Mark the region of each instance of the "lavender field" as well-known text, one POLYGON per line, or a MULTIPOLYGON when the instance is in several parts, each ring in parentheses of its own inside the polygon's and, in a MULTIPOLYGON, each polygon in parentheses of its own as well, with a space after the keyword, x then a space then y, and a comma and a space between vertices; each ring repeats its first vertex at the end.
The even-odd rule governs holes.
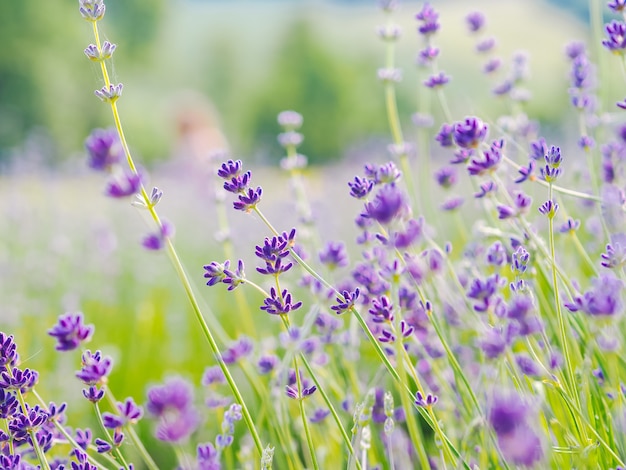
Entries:
MULTIPOLYGON (((0 469, 427 469, 626 469, 626 383, 624 297, 626 254, 626 99, 626 1, 590 2, 588 20, 551 29, 547 19, 561 10, 539 3, 509 5, 525 26, 544 8, 525 43, 512 47, 521 26, 497 24, 503 5, 463 2, 404 3, 388 0, 369 5, 308 7, 314 19, 335 12, 324 24, 333 47, 347 51, 342 65, 296 34, 293 44, 309 48, 303 78, 276 82, 256 104, 269 115, 249 114, 237 124, 235 89, 253 88, 253 70, 264 69, 260 54, 235 81, 215 81, 212 102, 206 89, 184 90, 166 107, 157 72, 141 88, 142 75, 129 69, 130 86, 123 80, 134 50, 114 36, 124 24, 116 1, 80 0, 68 22, 82 25, 86 44, 75 44, 92 76, 91 114, 77 124, 95 123, 59 160, 54 135, 70 112, 51 107, 59 122, 45 131, 40 128, 0 156, 0 469), (349 31, 364 30, 360 39, 340 28, 350 13, 363 13, 349 31), (167 127, 157 108, 169 108, 167 127), (371 54, 379 61, 368 70, 371 54)), ((200 12, 237 15, 229 6, 185 5, 171 17, 162 39, 187 24, 191 43, 201 43, 200 12)), ((167 81, 189 69, 167 44, 156 41, 167 59, 159 64, 167 81)))

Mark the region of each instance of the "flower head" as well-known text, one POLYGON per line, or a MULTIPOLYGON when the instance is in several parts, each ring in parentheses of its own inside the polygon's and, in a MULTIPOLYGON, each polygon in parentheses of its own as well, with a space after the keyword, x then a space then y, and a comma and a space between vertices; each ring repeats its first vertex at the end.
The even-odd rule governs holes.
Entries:
POLYGON ((615 316, 621 314, 624 307, 621 294, 623 287, 622 281, 610 274, 603 274, 592 281, 592 288, 583 294, 575 296, 572 302, 566 302, 565 307, 574 312, 581 311, 589 315, 598 317, 607 316, 615 316))
POLYGON ((84 325, 82 311, 75 313, 67 313, 59 317, 57 323, 48 332, 49 335, 57 339, 56 349, 60 351, 67 351, 75 349, 83 342, 88 341, 93 333, 94 329, 93 325, 84 325))
POLYGON ((404 194, 394 183, 383 186, 377 193, 373 201, 365 204, 365 215, 373 219, 382 224, 387 224, 407 211, 407 202, 404 194))
POLYGON ((112 167, 120 162, 123 156, 123 149, 121 145, 117 131, 114 129, 94 129, 87 138, 84 145, 88 155, 87 165, 91 168, 100 171, 109 171, 112 167))
POLYGON ((485 23, 485 18, 483 14, 479 12, 472 12, 467 15, 465 19, 467 25, 470 32, 475 33, 481 30, 485 23))

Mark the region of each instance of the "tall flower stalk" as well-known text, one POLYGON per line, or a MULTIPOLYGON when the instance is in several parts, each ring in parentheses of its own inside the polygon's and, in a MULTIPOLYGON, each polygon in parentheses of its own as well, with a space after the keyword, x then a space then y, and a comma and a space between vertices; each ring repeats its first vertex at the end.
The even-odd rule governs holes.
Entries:
MULTIPOLYGON (((181 282, 196 318, 218 364, 221 369, 236 400, 242 407, 243 418, 254 441, 259 456, 263 454, 264 447, 244 399, 227 367, 222 360, 220 350, 203 316, 189 280, 170 237, 166 235, 165 225, 156 211, 156 201, 149 196, 144 186, 139 184, 139 193, 143 206, 147 209, 157 228, 159 233, 165 235, 163 241, 176 272, 181 282)), ((98 23, 104 16, 105 6, 102 0, 81 0, 81 14, 92 26, 95 44, 86 49, 86 53, 89 58, 99 63, 105 87, 96 91, 96 95, 103 101, 109 103, 116 128, 128 166, 133 175, 140 176, 130 151, 123 129, 117 105, 117 101, 122 93, 122 84, 113 85, 110 80, 106 63, 116 47, 107 42, 101 43, 99 33, 98 23)))

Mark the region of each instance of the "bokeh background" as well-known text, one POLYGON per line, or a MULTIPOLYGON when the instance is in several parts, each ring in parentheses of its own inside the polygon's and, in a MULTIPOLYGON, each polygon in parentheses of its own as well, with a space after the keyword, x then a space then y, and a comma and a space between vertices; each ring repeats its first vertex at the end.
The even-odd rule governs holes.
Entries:
MULTIPOLYGON (((168 160, 174 154, 181 129, 181 113, 190 112, 190 102, 209 107, 211 122, 222 129, 235 154, 264 162, 275 162, 281 155, 275 140, 277 112, 294 108, 306 116, 306 141, 301 151, 314 163, 328 163, 357 152, 373 137, 386 135, 382 96, 375 71, 383 62, 383 47, 373 31, 383 18, 374 1, 259 1, 109 0, 103 36, 118 45, 112 77, 126 85, 121 110, 134 148, 144 162, 168 160)), ((77 16, 75 1, 51 0, 44 3, 2 1, 0 13, 0 161, 4 162, 37 148, 45 165, 54 165, 74 159, 90 129, 110 123, 107 107, 99 105, 91 91, 101 86, 98 67, 86 61, 82 49, 92 42, 90 27, 77 16)), ((487 32, 498 40, 497 53, 506 63, 514 51, 522 49, 530 53, 532 74, 530 114, 545 123, 557 126, 568 111, 565 82, 566 64, 562 51, 566 42, 574 38, 587 39, 591 30, 587 0, 545 2, 532 0, 472 1, 434 1, 444 26, 436 39, 442 50, 441 67, 456 78, 450 90, 454 108, 496 115, 502 110, 491 97, 462 18, 473 9, 487 14, 487 32)), ((398 64, 405 74, 400 90, 400 110, 406 117, 415 111, 419 77, 413 62, 420 45, 412 18, 421 3, 408 1, 402 3, 394 19, 404 27, 398 64)))
MULTIPOLYGON (((113 63, 113 80, 125 84, 119 107, 126 133, 136 159, 151 173, 151 181, 166 192, 159 212, 177 226, 176 245, 197 289, 209 321, 223 344, 245 330, 275 336, 276 324, 260 314, 255 325, 242 325, 225 292, 203 287, 202 265, 224 258, 216 239, 213 168, 205 158, 208 152, 224 146, 255 169, 255 184, 266 186, 264 207, 283 230, 295 224, 286 176, 275 169, 283 153, 276 141, 276 114, 289 108, 304 114, 302 153, 309 158, 308 187, 324 241, 356 236, 349 223, 360 206, 347 197, 346 183, 364 162, 388 160, 386 145, 390 142, 381 86, 375 72, 384 63, 384 46, 374 31, 385 19, 374 1, 259 1, 107 0, 107 14, 100 27, 104 38, 118 44, 113 63)), ((24 365, 41 370, 40 392, 51 400, 72 402, 70 417, 85 419, 79 383, 71 379, 80 357, 57 354, 45 332, 62 312, 81 310, 97 330, 92 346, 116 358, 110 384, 119 397, 131 395, 142 403, 146 386, 178 373, 197 383, 211 356, 195 324, 179 282, 165 256, 143 251, 138 243, 151 224, 135 207, 102 197, 103 180, 86 169, 82 142, 93 128, 112 126, 111 111, 92 94, 102 84, 99 69, 85 58, 82 50, 93 41, 89 24, 81 19, 75 1, 48 0, 44 2, 0 0, 0 295, 0 330, 16 334, 24 365)), ((431 1, 440 14, 442 28, 435 39, 442 52, 440 65, 453 79, 446 91, 455 119, 475 113, 490 123, 509 111, 507 103, 494 97, 463 20, 474 9, 486 13, 487 35, 497 38, 497 54, 507 68, 515 51, 526 50, 530 59, 528 116, 539 121, 543 131, 565 142, 575 119, 567 95, 568 67, 563 48, 572 39, 587 41, 592 59, 605 77, 598 95, 606 110, 625 95, 620 91, 621 71, 591 38, 603 20, 590 15, 587 1, 546 2, 531 0, 431 1)), ((406 140, 414 140, 413 112, 432 112, 436 129, 444 118, 421 85, 424 75, 414 64, 420 46, 413 20, 422 3, 405 1, 392 16, 404 28, 396 60, 404 75, 397 94, 406 140)), ((230 215, 238 256, 251 261, 254 247, 267 234, 261 222, 241 213, 230 215)), ((153 445, 159 462, 171 462, 171 452, 153 445)), ((149 424, 143 423, 142 434, 150 441, 149 424)), ((257 306, 263 300, 251 293, 250 303, 257 306)), ((600 11, 599 3, 591 0, 592 10, 600 11)))

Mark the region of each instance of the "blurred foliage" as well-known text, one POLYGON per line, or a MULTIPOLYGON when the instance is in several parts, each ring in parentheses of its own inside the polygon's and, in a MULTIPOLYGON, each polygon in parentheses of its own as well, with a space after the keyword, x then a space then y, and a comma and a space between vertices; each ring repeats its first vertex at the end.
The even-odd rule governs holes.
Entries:
MULTIPOLYGON (((92 127, 102 125, 107 109, 95 105, 91 91, 100 85, 82 52, 83 48, 93 41, 89 25, 81 20, 76 2, 67 2, 63 0, 49 0, 42 2, 0 1, 0 41, 4 45, 0 50, 0 161, 8 157, 11 149, 19 145, 34 131, 47 134, 52 148, 45 149, 55 161, 80 147, 84 138, 92 127)), ((150 48, 162 16, 163 0, 108 0, 107 11, 114 29, 114 42, 124 44, 125 52, 121 62, 132 63, 139 54, 145 54, 150 48)))
POLYGON ((285 36, 269 77, 259 89, 251 104, 246 128, 243 134, 250 137, 245 146, 250 149, 260 147, 274 162, 283 157, 283 152, 275 141, 278 129, 276 117, 282 110, 291 109, 302 114, 305 119, 302 131, 305 139, 300 151, 306 155, 311 163, 322 163, 339 159, 348 143, 363 139, 372 132, 383 133, 386 129, 386 123, 381 114, 384 110, 382 105, 381 86, 376 80, 371 64, 352 62, 336 55, 321 42, 308 22, 302 18, 295 21, 285 36))

